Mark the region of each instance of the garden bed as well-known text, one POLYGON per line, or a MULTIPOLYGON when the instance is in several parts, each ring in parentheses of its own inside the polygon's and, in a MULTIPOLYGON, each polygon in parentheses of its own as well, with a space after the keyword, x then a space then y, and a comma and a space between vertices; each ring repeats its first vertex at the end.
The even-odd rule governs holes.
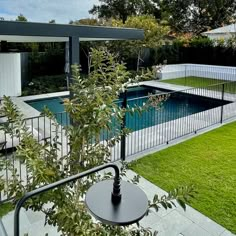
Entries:
POLYGON ((25 96, 42 94, 49 93, 64 91, 68 90, 67 89, 67 87, 66 76, 63 74, 59 75, 44 76, 33 78, 31 82, 26 86, 23 88, 22 95, 25 96))

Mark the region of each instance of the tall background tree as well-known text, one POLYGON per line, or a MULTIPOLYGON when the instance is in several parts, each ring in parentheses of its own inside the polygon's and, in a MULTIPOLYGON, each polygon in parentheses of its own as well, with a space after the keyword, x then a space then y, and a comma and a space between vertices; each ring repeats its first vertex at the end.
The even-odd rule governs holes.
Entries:
POLYGON ((124 24, 128 17, 129 16, 134 16, 146 14, 152 15, 160 22, 165 22, 169 24, 174 32, 182 33, 191 32, 194 34, 199 34, 209 29, 213 29, 223 25, 233 23, 236 19, 236 0, 197 0, 199 1, 191 0, 117 0, 99 0, 100 4, 94 6, 89 12, 96 15, 99 18, 103 18, 107 19, 114 18, 117 20, 121 20, 124 24))
POLYGON ((160 46, 164 44, 165 38, 169 31, 169 27, 164 25, 159 24, 156 20, 154 16, 150 15, 143 15, 139 16, 129 16, 124 24, 119 20, 114 20, 112 25, 117 27, 136 28, 140 29, 144 29, 144 33, 145 35, 144 40, 114 42, 112 46, 117 47, 115 51, 120 52, 123 56, 136 58, 136 70, 139 71, 140 66, 142 63, 144 54, 146 49, 153 48, 160 46))
POLYGON ((191 0, 182 0, 178 1, 168 0, 163 0, 162 5, 162 11, 169 13, 169 22, 174 31, 179 32, 191 32, 195 34, 199 34, 209 29, 213 29, 231 23, 235 20, 236 4, 236 0, 210 0, 212 1, 204 0, 199 1, 191 0))
POLYGON ((91 14, 95 14, 100 18, 107 18, 105 19, 114 18, 122 21, 124 24, 128 17, 129 16, 134 15, 151 14, 155 16, 157 18, 159 18, 161 14, 159 4, 159 0, 152 1, 150 0, 99 0, 100 4, 98 5, 94 5, 92 9, 89 11, 91 14))
POLYGON ((22 14, 21 13, 18 17, 17 15, 16 21, 28 22, 26 21, 28 21, 26 17, 22 14))

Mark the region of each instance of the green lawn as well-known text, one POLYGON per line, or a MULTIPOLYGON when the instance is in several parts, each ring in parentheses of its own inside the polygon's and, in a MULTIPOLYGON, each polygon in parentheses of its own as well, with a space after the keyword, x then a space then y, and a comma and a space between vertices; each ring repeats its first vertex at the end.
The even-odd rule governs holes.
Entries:
MULTIPOLYGON (((189 76, 191 77, 181 78, 172 79, 164 80, 160 80, 160 82, 180 85, 194 87, 206 87, 212 85, 212 86, 207 89, 222 91, 222 85, 218 85, 220 84, 229 82, 230 81, 222 80, 207 78, 197 77, 189 76)), ((225 92, 232 93, 236 93, 236 83, 230 83, 226 85, 225 86, 225 92)))
POLYGON ((7 203, 0 204, 0 218, 7 214, 9 212, 13 210, 14 208, 12 203, 9 202, 7 203))
POLYGON ((226 228, 236 234, 236 122, 235 122, 194 138, 151 155, 146 156, 138 161, 131 163, 131 169, 158 186, 168 191, 178 186, 189 185, 193 184, 198 193, 191 202, 190 205, 226 228))

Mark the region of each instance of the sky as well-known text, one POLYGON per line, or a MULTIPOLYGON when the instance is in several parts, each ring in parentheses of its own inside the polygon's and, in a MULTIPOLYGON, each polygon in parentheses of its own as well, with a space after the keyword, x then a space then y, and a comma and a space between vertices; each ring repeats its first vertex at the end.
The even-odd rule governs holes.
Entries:
POLYGON ((99 0, 0 0, 0 17, 2 17, 6 20, 15 20, 18 15, 23 14, 29 21, 34 22, 48 22, 53 19, 58 23, 69 23, 70 20, 76 20, 84 18, 90 18, 95 17, 88 13, 94 4, 98 4, 99 0))

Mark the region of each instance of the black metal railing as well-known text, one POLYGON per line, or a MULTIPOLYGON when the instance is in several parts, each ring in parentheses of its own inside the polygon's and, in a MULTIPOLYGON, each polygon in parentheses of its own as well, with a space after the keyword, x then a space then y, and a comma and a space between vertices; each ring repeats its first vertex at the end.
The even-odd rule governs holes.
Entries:
MULTIPOLYGON (((129 128, 132 132, 127 136, 122 137, 120 142, 110 149, 112 161, 123 160, 129 157, 164 144, 168 144, 173 140, 180 138, 186 135, 193 134, 201 130, 220 123, 232 118, 236 117, 236 81, 209 85, 211 86, 201 87, 177 91, 166 91, 155 89, 156 94, 139 97, 130 96, 127 92, 118 103, 124 107, 142 106, 145 103, 153 96, 157 97, 167 97, 168 99, 161 105, 157 108, 151 107, 140 114, 136 112, 132 115, 127 113, 121 126, 114 118, 113 127, 129 128)), ((62 157, 68 154, 70 149, 68 136, 66 134, 65 127, 71 124, 67 113, 63 112, 55 114, 58 125, 52 120, 44 116, 33 117, 25 119, 25 123, 29 131, 38 142, 52 142, 56 136, 61 144, 58 150, 58 157, 62 157)), ((24 163, 17 159, 15 152, 16 148, 20 141, 18 137, 14 137, 0 129, 0 157, 9 161, 18 171, 21 178, 27 181, 27 171, 24 163)), ((102 131, 100 137, 100 141, 104 143, 115 135, 115 129, 102 131)), ((6 180, 6 185, 11 176, 11 171, 6 166, 0 174, 4 176, 6 180)), ((2 193, 0 196, 0 202, 9 198, 2 193)))
MULTIPOLYGON (((153 108, 139 116, 138 114, 131 117, 127 114, 126 121, 126 126, 134 131, 126 138, 126 157, 127 157, 154 147, 167 143, 167 144, 172 140, 208 127, 218 123, 222 123, 224 120, 235 116, 236 114, 232 108, 230 111, 229 107, 233 107, 236 100, 235 89, 236 82, 230 82, 226 83, 213 85, 207 87, 197 88, 173 92, 164 93, 165 96, 168 95, 168 100, 158 109, 153 108), (230 94, 225 92, 226 88, 232 92, 230 94)), ((132 99, 128 99, 127 104, 131 105, 133 104, 140 105, 148 99, 148 97, 141 97, 143 98, 132 99)), ((154 95, 155 96, 161 96, 164 94, 154 95)))
MULTIPOLYGON (((31 198, 35 196, 38 196, 43 193, 48 192, 48 191, 59 187, 75 181, 76 180, 80 179, 105 169, 111 168, 114 170, 115 174, 114 181, 113 185, 109 185, 111 191, 110 194, 111 199, 112 203, 116 204, 120 202, 121 201, 120 186, 120 180, 121 182, 120 175, 120 171, 118 166, 114 164, 110 163, 109 163, 99 166, 98 166, 78 174, 62 179, 50 184, 38 188, 26 193, 17 203, 15 208, 14 217, 14 236, 19 236, 20 234, 20 211, 26 201, 31 198)), ((116 214, 114 218, 118 218, 116 214)))

